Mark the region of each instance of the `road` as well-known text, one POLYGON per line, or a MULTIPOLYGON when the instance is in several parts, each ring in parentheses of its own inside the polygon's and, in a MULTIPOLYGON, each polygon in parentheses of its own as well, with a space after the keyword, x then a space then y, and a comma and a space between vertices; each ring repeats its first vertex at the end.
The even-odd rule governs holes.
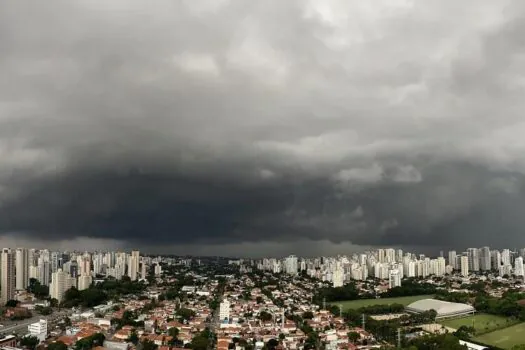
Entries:
POLYGON ((62 320, 62 319, 71 314, 70 310, 66 311, 55 312, 51 315, 46 316, 38 315, 32 317, 32 318, 19 321, 14 321, 15 323, 6 324, 0 328, 0 333, 6 335, 10 334, 15 333, 22 335, 28 333, 28 327, 30 324, 38 322, 41 319, 46 319, 48 322, 48 329, 51 330, 51 326, 62 320))

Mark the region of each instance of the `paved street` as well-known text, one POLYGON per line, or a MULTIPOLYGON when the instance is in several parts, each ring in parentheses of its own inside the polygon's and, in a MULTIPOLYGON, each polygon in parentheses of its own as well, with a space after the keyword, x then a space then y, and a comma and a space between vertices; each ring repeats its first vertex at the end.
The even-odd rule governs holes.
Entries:
POLYGON ((46 316, 36 315, 29 319, 17 321, 9 321, 1 324, 5 326, 0 328, 0 334, 8 335, 13 333, 22 334, 26 334, 29 324, 37 322, 41 319, 46 319, 48 322, 48 327, 49 329, 61 320, 71 312, 67 311, 61 311, 59 312, 55 312, 51 315, 46 316))

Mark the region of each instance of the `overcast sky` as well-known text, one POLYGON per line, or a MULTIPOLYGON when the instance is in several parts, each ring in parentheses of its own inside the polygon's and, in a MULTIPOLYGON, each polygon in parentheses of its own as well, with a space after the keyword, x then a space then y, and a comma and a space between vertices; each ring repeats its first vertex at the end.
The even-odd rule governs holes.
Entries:
POLYGON ((0 12, 0 227, 2 244, 84 249, 137 247, 154 252, 186 254, 268 255, 345 253, 373 246, 419 247, 429 251, 472 246, 525 247, 525 97, 525 4, 521 1, 444 0, 426 1, 269 0, 89 1, 42 1, 6 0, 0 12))

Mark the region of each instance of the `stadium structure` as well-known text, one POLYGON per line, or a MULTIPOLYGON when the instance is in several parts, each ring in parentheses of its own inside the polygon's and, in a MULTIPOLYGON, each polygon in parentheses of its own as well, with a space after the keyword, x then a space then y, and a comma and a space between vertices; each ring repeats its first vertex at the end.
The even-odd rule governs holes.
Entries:
POLYGON ((475 313, 475 309, 471 305, 460 303, 449 302, 433 299, 421 299, 423 300, 416 301, 412 303, 406 307, 406 311, 410 313, 420 313, 432 310, 435 310, 437 313, 436 319, 439 320, 451 318, 457 318, 466 316, 471 315, 475 313))

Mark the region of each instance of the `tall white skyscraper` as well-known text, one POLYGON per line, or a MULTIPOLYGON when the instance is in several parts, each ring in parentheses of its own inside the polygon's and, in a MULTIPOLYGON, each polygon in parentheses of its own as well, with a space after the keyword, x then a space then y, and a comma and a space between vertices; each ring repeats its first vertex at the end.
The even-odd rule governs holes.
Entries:
POLYGON ((475 271, 473 272, 479 271, 480 267, 479 250, 476 248, 468 248, 467 251, 469 262, 469 271, 475 271))
POLYGON ((138 251, 132 251, 131 254, 128 259, 128 275, 132 281, 133 281, 137 280, 139 271, 140 257, 140 252, 138 251))
POLYGON ((340 265, 342 264, 337 263, 335 268, 333 272, 333 277, 332 279, 333 287, 342 287, 344 284, 344 271, 342 266, 340 265))
POLYGON ((504 249, 501 254, 501 258, 503 266, 504 265, 510 265, 511 263, 510 250, 508 249, 504 249))
POLYGON ((491 252, 492 264, 492 269, 499 271, 499 267, 501 266, 501 253, 497 250, 495 250, 491 252))
POLYGON ((382 249, 378 249, 378 262, 382 263, 386 261, 385 255, 385 251, 382 249))
POLYGON ((219 317, 221 321, 228 320, 229 320, 230 316, 230 303, 229 301, 225 299, 220 303, 219 310, 219 317))
POLYGON ((457 257, 456 251, 449 251, 448 254, 448 264, 455 270, 457 270, 458 269, 456 255, 457 257))
POLYGON ((294 255, 289 255, 285 260, 285 267, 286 273, 292 275, 296 275, 298 271, 298 260, 296 256, 294 255))
POLYGON ((15 291, 15 255, 9 248, 3 248, 1 256, 1 282, 0 286, 1 290, 0 296, 0 302, 1 306, 5 305, 8 301, 14 299, 15 291))
POLYGON ((480 261, 480 269, 483 271, 487 271, 491 270, 491 259, 490 248, 488 247, 483 247, 479 249, 480 261))
POLYGON ((469 257, 465 255, 464 255, 462 256, 461 257, 461 267, 460 265, 461 270, 461 274, 463 277, 467 277, 469 274, 469 257))
POLYGON ((393 288, 396 287, 401 286, 401 277, 399 271, 400 270, 394 269, 389 271, 389 288, 393 288))
POLYGON ((519 257, 515 259, 514 276, 524 277, 525 273, 524 272, 523 258, 521 257, 519 257))
POLYGON ((154 272, 155 276, 160 276, 162 273, 162 265, 161 267, 160 263, 156 263, 154 268, 154 272))
POLYGON ((16 280, 16 284, 15 286, 16 290, 24 290, 27 288, 29 280, 29 257, 28 250, 24 248, 17 248, 15 255, 15 261, 16 269, 15 267, 16 280))
POLYGON ((435 270, 435 275, 439 277, 444 276, 445 272, 446 265, 445 260, 443 257, 439 257, 436 259, 435 270))
POLYGON ((50 294, 51 298, 54 298, 61 302, 65 294, 65 292, 75 285, 75 279, 70 276, 69 273, 63 271, 59 268, 56 272, 52 273, 52 279, 49 290, 50 290, 50 294))
POLYGON ((142 262, 141 269, 141 279, 144 280, 147 278, 147 264, 144 262, 142 262))
POLYGON ((392 263, 395 262, 396 258, 396 254, 394 249, 390 248, 389 248, 385 250, 386 260, 386 262, 392 263))

